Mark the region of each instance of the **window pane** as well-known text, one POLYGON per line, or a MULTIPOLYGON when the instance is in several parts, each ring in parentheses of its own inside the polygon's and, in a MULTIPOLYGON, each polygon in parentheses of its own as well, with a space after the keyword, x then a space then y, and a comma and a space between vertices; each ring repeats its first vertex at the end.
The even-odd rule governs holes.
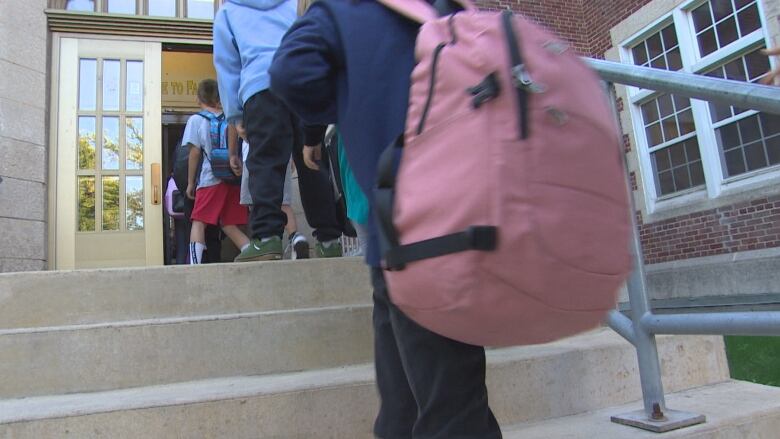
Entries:
POLYGON ((692 13, 693 20, 696 31, 699 32, 703 30, 712 25, 712 19, 711 17, 709 3, 706 3, 701 6, 693 10, 692 13))
POLYGON ((126 118, 126 169, 131 170, 139 170, 143 168, 143 118, 126 118))
POLYGON ((653 154, 656 170, 659 172, 664 171, 671 168, 671 161, 668 152, 668 148, 660 151, 654 154, 653 154))
POLYGON ((730 124, 716 130, 716 137, 717 137, 719 146, 724 150, 727 150, 738 146, 741 144, 738 130, 736 124, 730 124))
POLYGON ((635 65, 645 65, 648 61, 646 47, 643 42, 632 49, 633 59, 635 65))
POLYGON ((663 137, 660 123, 654 123, 646 128, 647 139, 650 147, 662 144, 664 141, 663 137))
POLYGON ((644 124, 647 125, 659 120, 659 118, 656 99, 641 106, 643 116, 644 120, 644 124))
POLYGON ((89 176, 78 176, 78 208, 79 214, 78 231, 85 232, 95 231, 95 177, 89 176))
POLYGON ((744 146, 747 169, 749 171, 760 169, 768 166, 768 163, 765 154, 763 143, 759 141, 744 146))
POLYGON ((664 46, 667 51, 677 46, 678 42, 674 26, 669 26, 662 30, 662 34, 663 38, 664 46))
POLYGON ((78 118, 78 130, 79 134, 78 141, 78 155, 79 169, 86 170, 90 170, 95 169, 96 139, 96 118, 83 116, 78 118))
POLYGON ((715 51, 718 47, 715 35, 714 29, 711 29, 704 32, 698 36, 699 45, 700 51, 702 56, 705 56, 715 51))
POLYGON ((65 9, 75 11, 95 11, 95 4, 94 0, 68 0, 65 9))
POLYGON ((760 29, 761 25, 757 4, 756 6, 755 4, 750 7, 738 13, 738 18, 741 35, 744 36, 749 34, 756 30, 760 29))
POLYGON ((746 81, 747 78, 745 73, 744 66, 741 58, 740 58, 725 65, 724 67, 726 78, 729 79, 741 81, 746 81))
POLYGON ((757 140, 761 138, 761 135, 757 116, 753 116, 742 120, 738 122, 739 129, 741 137, 741 141, 744 143, 749 143, 757 140))
POLYGON ((744 173, 746 168, 742 154, 742 149, 738 148, 725 152, 726 171, 728 176, 738 175, 744 173))
POLYGON ((149 0, 148 5, 148 15, 155 16, 176 17, 176 0, 149 0))
POLYGON ((650 66, 654 68, 662 69, 666 70, 667 68, 666 60, 664 56, 660 56, 652 61, 651 62, 650 66))
POLYGON ((667 59, 668 69, 672 71, 676 71, 682 69, 683 66, 681 56, 679 49, 674 49, 667 54, 667 59))
POLYGON ((120 93, 119 85, 120 83, 120 70, 121 64, 119 60, 105 60, 103 63, 103 110, 108 111, 119 111, 120 93))
POLYGON ((769 59, 766 55, 761 54, 759 50, 757 50, 745 56, 745 63, 747 67, 747 76, 750 81, 755 81, 757 80, 770 70, 769 59))
POLYGON ((688 134, 695 131, 695 127, 692 113, 693 112, 689 109, 678 115, 679 126, 680 130, 680 135, 688 134))
POLYGON ((143 111, 143 61, 127 61, 127 73, 126 106, 126 111, 133 111, 138 112, 143 111))
POLYGON ((136 4, 135 0, 108 0, 108 13, 136 14, 136 4))
POLYGON ((190 18, 209 19, 213 19, 214 15, 214 0, 187 0, 187 17, 190 18))
POLYGON ((711 0, 710 2, 714 18, 716 22, 719 21, 733 13, 733 10, 731 0, 711 0))
POLYGON ((648 46, 649 57, 652 59, 657 57, 663 53, 663 47, 661 38, 660 33, 654 35, 646 40, 647 48, 648 46))
POLYGON ((118 231, 120 226, 119 215, 119 195, 120 191, 119 184, 119 176, 102 176, 102 183, 103 198, 102 209, 102 230, 107 231, 118 231))
POLYGON ((722 22, 717 25, 717 31, 719 42, 720 47, 724 47, 729 44, 737 40, 739 37, 736 25, 736 21, 732 18, 730 18, 722 22))
POLYGON ((658 194, 665 195, 703 185, 704 181, 703 167, 699 156, 697 139, 693 138, 683 142, 675 144, 652 154, 655 169, 658 194))
POLYGON ((96 107, 97 85, 97 60, 93 59, 81 59, 79 67, 79 110, 95 111, 96 107))
POLYGON ((767 151, 769 159, 769 165, 775 165, 780 164, 780 136, 777 136, 767 140, 767 151))
POLYGON ((103 117, 103 133, 102 156, 102 170, 119 170, 119 117, 103 117))
POLYGON ((663 120, 662 124, 663 126, 664 137, 666 141, 672 140, 677 137, 679 137, 679 133, 677 125, 676 117, 670 117, 663 120))
POLYGON ((659 108, 661 117, 665 117, 670 115, 674 113, 674 109, 671 95, 667 94, 658 98, 659 108))
POLYGON ((128 231, 137 230, 143 230, 144 226, 144 219, 143 176, 126 176, 126 222, 128 231))
POLYGON ((765 136, 769 136, 777 134, 780 134, 780 115, 764 114, 763 112, 760 116, 762 128, 763 132, 765 136))

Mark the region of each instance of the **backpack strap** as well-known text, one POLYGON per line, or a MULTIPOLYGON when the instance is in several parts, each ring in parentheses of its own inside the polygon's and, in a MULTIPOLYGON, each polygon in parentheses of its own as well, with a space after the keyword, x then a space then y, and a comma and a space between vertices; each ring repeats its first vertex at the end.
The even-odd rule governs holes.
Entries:
POLYGON ((470 0, 438 0, 432 5, 424 0, 376 0, 381 4, 390 9, 411 20, 422 24, 423 23, 434 20, 442 16, 451 14, 459 10, 472 10, 477 9, 470 0))
POLYGON ((382 245, 383 265, 386 270, 395 271, 403 270, 408 263, 430 258, 467 251, 492 251, 496 249, 497 245, 498 232, 496 226, 470 226, 463 231, 404 245, 400 244, 398 232, 392 220, 398 167, 403 147, 403 136, 400 137, 384 150, 379 160, 377 186, 374 192, 374 203, 379 229, 380 240, 382 245))

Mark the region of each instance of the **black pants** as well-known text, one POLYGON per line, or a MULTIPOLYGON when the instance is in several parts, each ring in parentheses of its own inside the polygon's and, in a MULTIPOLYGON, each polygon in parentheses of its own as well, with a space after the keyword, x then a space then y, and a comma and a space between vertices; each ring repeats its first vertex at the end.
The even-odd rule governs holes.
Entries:
POLYGON ((265 90, 252 96, 244 105, 244 125, 250 146, 246 163, 249 174, 249 187, 253 203, 250 221, 252 238, 263 238, 273 236, 282 236, 286 222, 286 215, 281 211, 284 177, 291 153, 297 169, 301 198, 307 221, 314 230, 314 236, 321 241, 327 241, 341 237, 341 232, 335 208, 335 200, 328 174, 308 169, 303 162, 302 153, 303 144, 302 131, 299 121, 289 110, 284 103, 269 91, 265 90))
POLYGON ((372 276, 374 307, 373 319, 375 343, 375 359, 377 382, 381 401, 380 410, 374 425, 374 434, 382 439, 498 439, 502 437, 498 424, 488 405, 487 389, 485 385, 486 362, 484 348, 466 344, 443 337, 420 326, 407 317, 390 301, 382 270, 372 267, 372 276))

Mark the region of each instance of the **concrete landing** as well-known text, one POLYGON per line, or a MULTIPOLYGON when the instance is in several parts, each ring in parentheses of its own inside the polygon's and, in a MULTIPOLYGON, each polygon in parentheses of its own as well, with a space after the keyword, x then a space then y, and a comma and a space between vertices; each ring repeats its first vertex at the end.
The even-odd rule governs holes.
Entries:
POLYGON ((610 422, 611 416, 642 408, 641 402, 618 406, 578 415, 537 422, 514 425, 505 429, 504 439, 674 439, 682 438, 701 439, 780 439, 780 388, 772 387, 737 381, 731 381, 666 395, 666 399, 668 408, 706 415, 707 423, 662 434, 658 434, 610 422))

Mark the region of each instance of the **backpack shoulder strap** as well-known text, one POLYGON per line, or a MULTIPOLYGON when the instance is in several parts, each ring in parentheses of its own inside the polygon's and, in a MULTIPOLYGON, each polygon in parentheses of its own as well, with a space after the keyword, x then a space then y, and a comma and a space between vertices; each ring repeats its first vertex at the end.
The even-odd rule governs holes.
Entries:
MULTIPOLYGON (((397 13, 421 24, 438 18, 442 15, 438 11, 442 9, 439 5, 434 6, 423 0, 376 0, 381 4, 397 13)), ((470 0, 443 0, 446 2, 451 2, 460 6, 460 9, 467 10, 477 9, 470 0)), ((438 0, 437 3, 442 1, 438 0)))

